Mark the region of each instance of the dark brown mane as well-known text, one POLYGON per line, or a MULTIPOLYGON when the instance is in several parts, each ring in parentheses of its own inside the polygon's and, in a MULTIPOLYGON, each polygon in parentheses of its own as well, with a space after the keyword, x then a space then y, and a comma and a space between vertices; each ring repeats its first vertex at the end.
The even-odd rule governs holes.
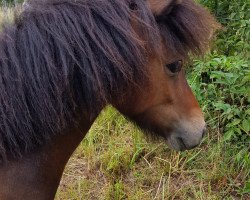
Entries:
POLYGON ((172 0, 168 7, 170 8, 163 9, 162 13, 157 13, 155 17, 158 24, 159 24, 161 33, 164 38, 166 42, 166 46, 176 52, 186 57, 188 56, 188 53, 192 53, 196 55, 200 55, 206 52, 213 37, 215 32, 220 26, 215 20, 213 16, 203 7, 197 4, 192 0, 172 0))
POLYGON ((9 157, 19 157, 25 153, 30 152, 47 142, 53 135, 61 133, 66 128, 73 124, 77 125, 78 117, 84 111, 94 115, 100 107, 111 101, 115 96, 119 96, 130 84, 137 84, 144 81, 147 74, 144 43, 140 40, 151 41, 150 45, 152 49, 157 49, 160 40, 160 31, 165 39, 168 47, 185 55, 190 51, 200 54, 205 49, 215 27, 215 23, 209 13, 189 0, 184 1, 181 5, 176 5, 170 13, 163 13, 155 18, 144 0, 135 1, 138 5, 137 19, 141 24, 140 30, 146 38, 139 38, 131 24, 131 11, 127 0, 40 0, 30 0, 25 9, 17 16, 13 25, 6 25, 0 35, 0 163, 9 157))

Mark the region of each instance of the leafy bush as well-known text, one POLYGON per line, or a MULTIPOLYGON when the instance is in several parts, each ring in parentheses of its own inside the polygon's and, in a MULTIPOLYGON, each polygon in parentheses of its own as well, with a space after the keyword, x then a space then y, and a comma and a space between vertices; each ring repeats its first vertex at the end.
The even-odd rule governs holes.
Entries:
POLYGON ((232 56, 228 57, 214 53, 206 56, 203 61, 199 60, 195 61, 195 66, 193 71, 189 74, 190 83, 196 93, 198 99, 205 108, 210 117, 215 120, 209 122, 214 126, 219 124, 221 129, 224 132, 225 140, 229 140, 240 139, 241 141, 250 142, 248 135, 250 130, 250 106, 249 108, 250 100, 250 69, 247 61, 238 56, 232 56))
POLYGON ((233 55, 242 54, 247 57, 249 57, 249 53, 250 47, 249 43, 250 35, 250 11, 249 13, 250 1, 240 0, 223 1, 215 0, 199 0, 206 6, 214 13, 218 20, 223 26, 223 30, 219 37, 217 41, 217 50, 221 53, 228 56, 233 55))
MULTIPOLYGON (((249 1, 242 0, 238 1, 234 0, 230 1, 205 0, 200 1, 211 10, 216 16, 219 22, 223 25, 223 29, 219 33, 216 43, 210 54, 206 55, 204 59, 195 61, 193 67, 189 69, 189 82, 205 112, 209 127, 213 130, 218 130, 223 136, 223 143, 224 147, 228 152, 232 152, 232 159, 236 165, 245 168, 249 173, 250 165, 250 155, 249 151, 250 143, 250 69, 249 65, 250 61, 250 44, 249 40, 250 34, 250 22, 249 1)), ((249 191, 249 183, 244 186, 243 193, 249 191)))
MULTIPOLYGON (((216 132, 220 132, 223 139, 218 141, 222 143, 221 147, 231 155, 231 159, 236 169, 240 170, 244 167, 249 177, 250 167, 250 87, 250 74, 249 61, 240 55, 234 56, 219 55, 215 50, 213 53, 209 54, 202 60, 196 60, 188 75, 190 84, 204 110, 206 119, 211 133, 216 132)), ((249 193, 249 183, 245 183, 246 185, 239 189, 240 193, 249 193)))

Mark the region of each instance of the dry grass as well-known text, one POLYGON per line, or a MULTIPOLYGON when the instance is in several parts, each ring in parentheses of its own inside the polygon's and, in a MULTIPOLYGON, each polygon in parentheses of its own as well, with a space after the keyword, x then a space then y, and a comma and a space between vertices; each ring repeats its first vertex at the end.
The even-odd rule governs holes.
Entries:
POLYGON ((5 22, 9 22, 13 21, 14 14, 13 9, 14 8, 6 7, 0 7, 0 25, 1 25, 5 22))
POLYGON ((228 199, 239 199, 246 200, 250 198, 249 194, 242 194, 241 192, 250 172, 249 168, 242 166, 238 166, 235 160, 232 156, 233 146, 228 152, 224 150, 228 147, 221 141, 221 134, 217 131, 210 132, 201 146, 195 150, 179 153, 169 150, 162 141, 148 141, 140 131, 111 108, 108 108, 99 118, 73 156, 67 167, 57 194, 57 200, 69 199, 69 200, 92 199, 119 200, 119 199, 142 200, 165 199, 199 199, 203 200, 228 199))

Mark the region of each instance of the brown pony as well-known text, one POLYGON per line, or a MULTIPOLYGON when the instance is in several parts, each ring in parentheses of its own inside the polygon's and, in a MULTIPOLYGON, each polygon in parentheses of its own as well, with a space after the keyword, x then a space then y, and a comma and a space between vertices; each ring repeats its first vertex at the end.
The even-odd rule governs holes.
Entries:
POLYGON ((195 98, 186 81, 183 64, 189 55, 201 55, 207 49, 214 32, 219 26, 207 10, 203 8, 192 0, 53 0, 28 0, 16 17, 13 24, 5 24, 0 35, 0 200, 49 200, 54 198, 64 168, 69 158, 85 135, 100 112, 108 104, 113 105, 123 114, 144 129, 165 138, 169 146, 177 150, 191 149, 199 144, 204 134, 205 124, 202 113, 195 98))

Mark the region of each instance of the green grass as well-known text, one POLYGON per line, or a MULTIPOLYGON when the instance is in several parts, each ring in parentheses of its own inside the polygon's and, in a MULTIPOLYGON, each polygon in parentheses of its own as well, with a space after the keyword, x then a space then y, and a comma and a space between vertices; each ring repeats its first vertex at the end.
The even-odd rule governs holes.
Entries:
POLYGON ((163 199, 249 199, 250 195, 243 191, 246 184, 250 179, 250 170, 249 166, 239 164, 235 155, 238 151, 237 145, 225 143, 219 130, 214 129, 210 129, 201 146, 193 150, 179 153, 169 149, 163 141, 150 140, 143 135, 133 124, 127 121, 118 113, 112 108, 108 107, 99 117, 89 132, 87 136, 76 151, 66 168, 56 199, 65 199, 70 200, 77 199, 113 199, 117 200, 122 199, 140 200, 163 199))

